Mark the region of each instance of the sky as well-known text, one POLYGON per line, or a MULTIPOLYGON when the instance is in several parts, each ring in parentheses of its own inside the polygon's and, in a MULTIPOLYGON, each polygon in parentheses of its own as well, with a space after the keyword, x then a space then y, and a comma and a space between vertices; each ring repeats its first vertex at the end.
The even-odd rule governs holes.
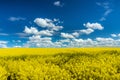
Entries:
POLYGON ((0 0, 0 48, 23 47, 73 47, 102 47, 120 47, 120 0, 0 0))

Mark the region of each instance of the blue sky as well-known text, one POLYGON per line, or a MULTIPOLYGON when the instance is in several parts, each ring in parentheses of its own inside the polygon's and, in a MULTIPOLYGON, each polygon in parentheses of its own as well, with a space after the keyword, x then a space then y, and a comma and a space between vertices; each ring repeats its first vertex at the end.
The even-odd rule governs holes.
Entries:
POLYGON ((109 46, 115 46, 115 47, 120 45, 120 27, 119 29, 120 23, 119 25, 120 17, 120 0, 0 0, 0 13, 1 11, 0 18, 0 47, 78 47, 109 46))

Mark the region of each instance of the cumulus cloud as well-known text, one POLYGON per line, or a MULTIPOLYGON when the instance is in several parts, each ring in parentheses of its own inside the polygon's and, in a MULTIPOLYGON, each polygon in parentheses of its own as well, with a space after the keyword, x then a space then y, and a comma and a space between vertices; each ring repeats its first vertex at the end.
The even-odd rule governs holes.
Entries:
POLYGON ((41 32, 40 30, 38 34, 42 36, 53 36, 54 31, 53 33, 53 31, 45 30, 41 30, 41 32))
POLYGON ((54 31, 58 31, 64 28, 62 27, 64 26, 59 26, 54 24, 54 20, 49 19, 45 18, 46 19, 40 18, 36 18, 34 21, 37 25, 43 28, 47 28, 54 31))
POLYGON ((84 26, 88 29, 85 29, 79 30, 79 33, 82 34, 87 34, 87 35, 92 33, 96 30, 103 30, 104 28, 101 24, 96 22, 97 23, 92 23, 88 22, 85 24, 82 25, 84 26))
POLYGON ((28 28, 26 25, 25 28, 24 32, 28 34, 38 34, 38 32, 37 28, 33 27, 28 28))
POLYGON ((98 46, 119 46, 120 44, 120 43, 119 39, 116 40, 112 38, 104 38, 98 37, 97 39, 96 37, 97 45, 98 46))
POLYGON ((66 38, 76 38, 72 35, 67 33, 61 33, 61 37, 66 38))
POLYGON ((59 2, 61 1, 56 1, 52 4, 56 5, 54 6, 63 7, 63 3, 59 2))
POLYGON ((52 27, 55 25, 53 25, 51 20, 49 19, 37 18, 33 21, 37 24, 37 25, 43 28, 49 27, 47 28, 52 27))
POLYGON ((115 34, 111 34, 112 37, 117 37, 117 35, 115 34))
POLYGON ((30 28, 26 26, 25 25, 25 29, 24 32, 28 34, 38 35, 43 36, 52 36, 53 35, 53 31, 45 30, 38 31, 38 29, 34 27, 30 27, 30 28))
POLYGON ((92 39, 88 38, 89 39, 74 39, 70 45, 70 46, 79 47, 90 47, 95 45, 95 43, 92 39))
POLYGON ((120 33, 119 32, 118 37, 120 37, 120 33))
POLYGON ((73 32, 72 35, 75 37, 79 37, 81 35, 77 32, 73 32))
POLYGON ((79 35, 86 34, 87 34, 87 35, 92 33, 96 30, 103 30, 104 28, 101 24, 96 22, 97 23, 92 23, 88 22, 85 24, 82 25, 84 26, 88 29, 83 29, 79 30, 78 34, 79 32, 79 35))
POLYGON ((96 29, 101 30, 105 29, 104 28, 101 24, 96 22, 97 23, 93 23, 87 22, 89 23, 83 24, 83 25, 88 28, 91 29, 95 30, 96 29))
MULTIPOLYGON (((62 26, 57 25, 54 23, 59 21, 58 19, 50 20, 52 19, 43 18, 45 19, 41 18, 36 18, 34 21, 38 26, 42 28, 43 29, 39 30, 35 27, 29 27, 25 26, 25 28, 24 32, 30 36, 28 36, 28 40, 24 45, 24 47, 85 47, 98 46, 104 44, 101 42, 106 41, 107 45, 108 44, 107 41, 111 41, 109 39, 99 38, 94 39, 96 40, 92 39, 88 38, 89 39, 83 39, 79 37, 82 35, 87 35, 92 33, 96 30, 102 30, 105 28, 99 23, 92 23, 88 22, 85 24, 82 25, 86 27, 84 28, 86 29, 76 30, 70 33, 62 32, 59 32, 60 30, 64 27, 62 26), (59 37, 62 37, 62 38, 57 39, 59 40, 54 40, 53 38, 56 33, 58 34, 58 35, 55 35, 59 37), (59 35, 59 33, 60 33, 60 36, 59 35)), ((111 40, 112 43, 114 40, 113 38, 113 41, 111 40)))
POLYGON ((95 46, 102 47, 100 46, 105 47, 115 47, 120 46, 120 39, 104 38, 102 37, 98 37, 95 39, 89 39, 91 38, 84 39, 80 38, 78 39, 74 39, 76 38, 69 40, 71 39, 65 39, 58 41, 61 43, 61 47, 97 47, 95 46))
POLYGON ((79 39, 75 38, 66 38, 54 41, 53 42, 51 37, 43 37, 36 35, 35 37, 35 35, 31 37, 30 37, 28 42, 27 40, 27 43, 23 46, 28 47, 94 47, 98 46, 99 48, 99 46, 106 47, 115 47, 120 46, 120 39, 107 38, 99 37, 98 37, 94 39, 86 38, 88 39, 77 38, 79 39))
POLYGON ((103 38, 99 37, 97 38, 96 39, 96 40, 102 42, 107 41, 105 42, 109 41, 107 42, 112 41, 114 40, 111 38, 103 38))
POLYGON ((53 19, 53 20, 46 18, 37 18, 34 20, 34 24, 35 23, 40 27, 43 29, 39 30, 35 27, 29 27, 25 26, 24 32, 29 35, 28 38, 27 44, 26 42, 24 45, 24 47, 52 47, 56 45, 57 46, 60 46, 58 44, 60 43, 58 42, 53 42, 52 40, 52 36, 57 33, 59 33, 59 29, 60 30, 64 27, 62 26, 57 25, 60 23, 59 19, 53 19))
POLYGON ((84 34, 88 35, 92 33, 96 30, 103 30, 105 28, 99 23, 92 23, 88 22, 85 24, 82 25, 84 26, 88 29, 84 29, 78 30, 72 33, 61 33, 61 37, 66 38, 76 38, 80 36, 80 35, 84 35, 84 34))
POLYGON ((9 17, 10 18, 7 20, 11 21, 15 21, 26 20, 26 18, 20 17, 9 17))
POLYGON ((80 33, 83 34, 92 34, 90 33, 94 32, 94 30, 89 28, 87 29, 80 30, 80 33))
POLYGON ((27 43, 23 46, 26 47, 49 47, 53 46, 52 39, 51 37, 42 37, 38 35, 34 35, 30 37, 29 36, 29 41, 27 41, 27 43))
POLYGON ((111 34, 112 37, 120 38, 120 33, 116 34, 111 34))
POLYGON ((45 18, 46 19, 40 18, 36 18, 34 21, 38 26, 42 28, 42 30, 39 30, 35 27, 29 27, 25 26, 24 32, 29 35, 34 35, 47 36, 52 36, 57 32, 62 29, 63 29, 63 26, 56 25, 55 23, 61 22, 58 20, 60 19, 55 19, 53 20, 45 18))

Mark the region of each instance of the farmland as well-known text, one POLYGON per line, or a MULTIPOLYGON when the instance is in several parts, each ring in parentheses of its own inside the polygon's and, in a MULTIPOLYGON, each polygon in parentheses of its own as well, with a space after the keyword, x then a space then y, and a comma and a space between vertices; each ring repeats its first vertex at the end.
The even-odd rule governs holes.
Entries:
POLYGON ((120 78, 120 49, 118 48, 6 48, 4 49, 0 49, 0 80, 119 80, 120 78))

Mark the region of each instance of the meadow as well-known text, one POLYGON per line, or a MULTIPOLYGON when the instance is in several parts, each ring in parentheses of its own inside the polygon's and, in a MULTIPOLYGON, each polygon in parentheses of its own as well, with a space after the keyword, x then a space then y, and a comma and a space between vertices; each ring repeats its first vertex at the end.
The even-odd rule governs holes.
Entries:
POLYGON ((120 48, 6 48, 4 49, 0 49, 0 80, 120 80, 120 48))

